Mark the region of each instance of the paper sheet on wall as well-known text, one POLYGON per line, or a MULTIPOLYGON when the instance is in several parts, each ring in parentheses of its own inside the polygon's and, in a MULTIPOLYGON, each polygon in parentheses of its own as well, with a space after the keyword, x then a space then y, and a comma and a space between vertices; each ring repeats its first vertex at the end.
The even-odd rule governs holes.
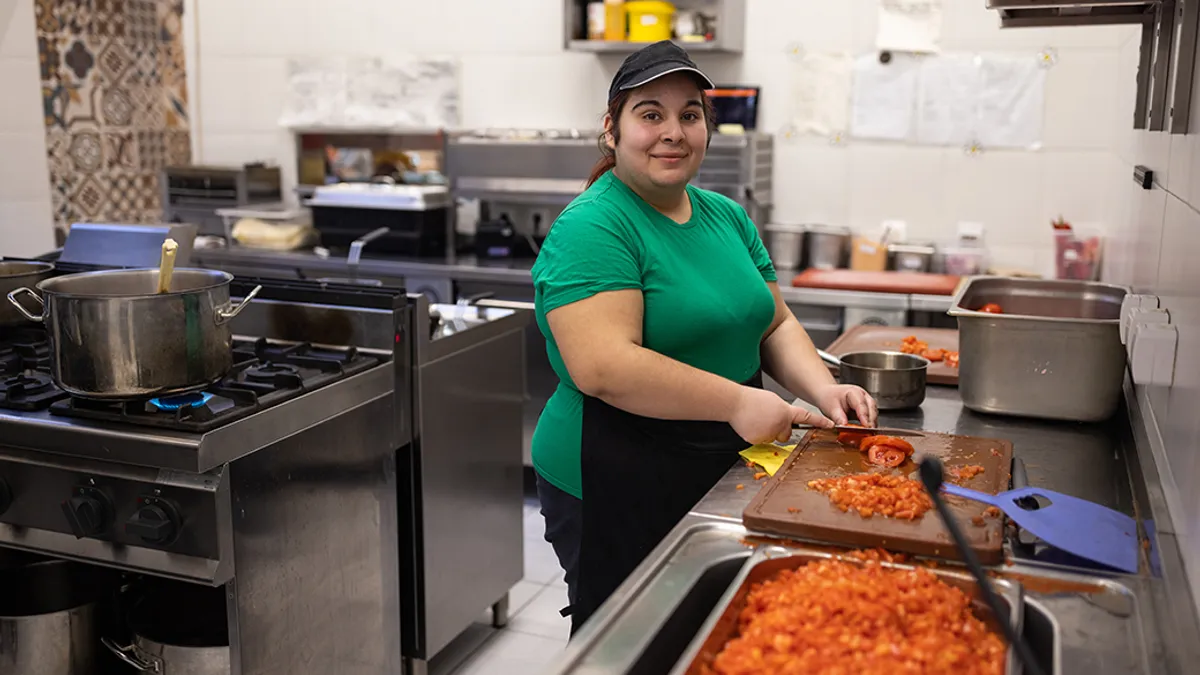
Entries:
POLYGON ((799 133, 829 136, 846 131, 848 124, 850 95, 852 76, 852 61, 846 54, 824 54, 814 53, 804 55, 802 59, 791 66, 793 107, 792 116, 793 125, 799 133))
POLYGON ((869 54, 855 58, 853 71, 852 104, 850 132, 853 137, 864 139, 903 141, 911 137, 919 68, 919 60, 909 55, 895 54, 888 64, 880 63, 876 54, 869 54))
POLYGON ((993 56, 980 56, 980 92, 978 100, 978 140, 983 147, 1016 148, 1036 149, 1041 145, 1044 122, 1045 90, 1046 71, 1035 57, 993 56))
POLYGON ((921 64, 919 77, 916 128, 916 141, 922 144, 963 146, 977 140, 978 108, 981 80, 981 70, 978 57, 967 55, 945 55, 927 59, 921 64))
POLYGON ((879 50, 888 50, 923 53, 937 53, 939 49, 940 35, 942 23, 942 0, 879 0, 878 21, 876 45, 879 50))
POLYGON ((290 62, 287 96, 280 122, 285 127, 453 128, 459 124, 459 83, 457 63, 447 59, 425 58, 401 59, 355 58, 300 59, 290 62))

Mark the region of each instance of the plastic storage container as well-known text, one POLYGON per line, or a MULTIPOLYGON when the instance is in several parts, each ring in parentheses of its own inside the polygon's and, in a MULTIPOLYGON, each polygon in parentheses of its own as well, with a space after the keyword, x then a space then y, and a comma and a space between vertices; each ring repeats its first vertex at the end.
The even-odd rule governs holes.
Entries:
POLYGON ((624 3, 629 17, 628 42, 654 42, 671 39, 672 35, 672 22, 675 11, 675 7, 670 3, 659 0, 639 0, 624 3))

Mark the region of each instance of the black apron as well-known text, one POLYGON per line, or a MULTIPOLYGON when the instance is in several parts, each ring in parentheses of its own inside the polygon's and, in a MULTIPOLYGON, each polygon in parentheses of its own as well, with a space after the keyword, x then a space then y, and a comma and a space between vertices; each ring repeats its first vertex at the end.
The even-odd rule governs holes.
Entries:
MULTIPOLYGON (((631 414, 593 398, 584 396, 581 440, 582 518, 577 599, 569 609, 572 620, 572 635, 591 616, 691 509, 728 472, 747 445, 729 424, 721 422, 660 420, 631 414)), ((762 388, 762 374, 760 370, 744 385, 762 388)))

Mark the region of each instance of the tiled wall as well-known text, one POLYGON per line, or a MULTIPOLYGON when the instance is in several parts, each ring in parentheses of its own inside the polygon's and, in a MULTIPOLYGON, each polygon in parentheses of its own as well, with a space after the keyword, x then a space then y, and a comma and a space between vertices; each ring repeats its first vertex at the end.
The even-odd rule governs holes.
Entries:
POLYGON ((18 256, 39 254, 52 249, 54 243, 46 145, 41 104, 38 55, 33 7, 35 0, 0 0, 0 255, 18 256))
MULTIPOLYGON (((982 0, 945 2, 943 41, 946 50, 1033 53, 1049 45, 1058 51, 1058 63, 1048 76, 1045 147, 1041 152, 993 152, 971 159, 960 150, 858 143, 838 148, 817 140, 778 145, 776 221, 842 223, 859 229, 877 226, 883 218, 903 218, 910 222, 910 239, 936 239, 952 234, 955 221, 985 222, 999 262, 1049 270, 1051 240, 1049 220, 1060 213, 1074 222, 1110 226, 1111 206, 1096 186, 1116 168, 1114 145, 1118 117, 1126 129, 1129 117, 1118 107, 1119 48, 1134 33, 1127 27, 1002 31, 982 0)), ((200 120, 204 127, 199 147, 204 162, 232 162, 265 158, 281 160, 290 176, 294 159, 287 135, 276 127, 288 55, 448 53, 460 57, 463 68, 463 124, 473 127, 595 127, 602 111, 607 84, 621 57, 566 53, 561 48, 562 0, 416 2, 412 0, 342 0, 336 10, 317 0, 205 0, 199 4, 200 120)), ((763 85, 762 126, 774 131, 785 123, 790 109, 787 46, 797 42, 812 50, 868 51, 874 41, 876 0, 748 0, 746 52, 742 57, 704 55, 696 60, 717 80, 763 85)))
MULTIPOLYGON (((1158 295, 1162 306, 1168 309, 1179 336, 1174 386, 1144 388, 1163 439, 1169 463, 1168 471, 1181 497, 1172 514, 1177 535, 1186 553, 1194 597, 1200 605, 1200 482, 1200 340, 1200 146, 1200 97, 1195 97, 1189 125, 1193 132, 1186 135, 1151 132, 1124 131, 1118 136, 1117 151, 1122 170, 1111 178, 1110 191, 1121 197, 1114 214, 1116 225, 1105 279, 1133 286, 1137 292, 1158 295), (1131 180, 1134 165, 1144 165, 1156 172, 1154 189, 1144 191, 1131 180)), ((1120 62, 1127 72, 1131 69, 1128 53, 1137 51, 1136 39, 1125 46, 1120 62)), ((1200 93, 1200 68, 1192 90, 1200 93)), ((1121 92, 1132 101, 1131 90, 1121 92)))

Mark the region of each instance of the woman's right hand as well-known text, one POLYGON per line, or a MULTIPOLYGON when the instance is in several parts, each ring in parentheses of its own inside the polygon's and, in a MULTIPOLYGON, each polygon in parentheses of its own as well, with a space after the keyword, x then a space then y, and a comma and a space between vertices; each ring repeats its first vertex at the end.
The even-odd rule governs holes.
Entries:
POLYGON ((746 441, 751 444, 768 443, 773 441, 786 442, 791 438, 793 424, 810 424, 818 427, 827 428, 834 426, 833 422, 820 414, 812 413, 805 409, 788 403, 774 393, 767 390, 753 387, 743 386, 729 422, 735 431, 746 441))

